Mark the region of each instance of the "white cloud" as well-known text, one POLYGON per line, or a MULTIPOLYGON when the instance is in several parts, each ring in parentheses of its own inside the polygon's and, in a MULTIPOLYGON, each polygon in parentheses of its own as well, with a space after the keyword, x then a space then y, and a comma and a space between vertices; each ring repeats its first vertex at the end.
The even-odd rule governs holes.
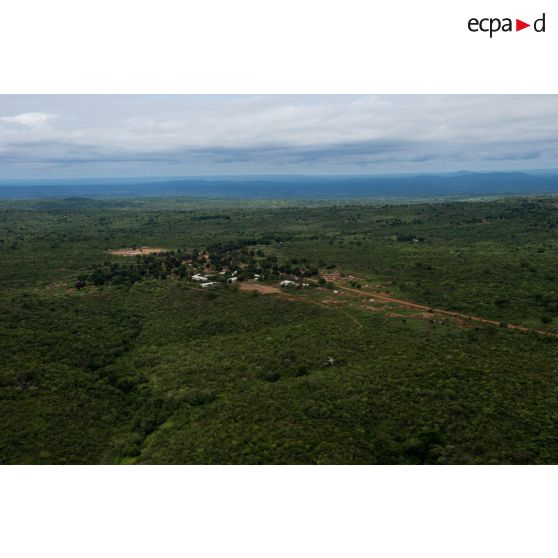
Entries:
POLYGON ((558 168, 558 95, 462 95, 280 96, 239 95, 234 96, 58 95, 44 96, 0 96, 0 127, 0 174, 16 174, 35 165, 54 165, 53 173, 70 168, 77 173, 96 172, 102 175, 141 173, 155 175, 175 174, 294 173, 364 173, 414 171, 545 168, 558 168))
POLYGON ((35 112, 26 112, 11 116, 0 117, 1 122, 12 124, 13 123, 34 128, 42 126, 55 117, 55 115, 49 113, 35 112))

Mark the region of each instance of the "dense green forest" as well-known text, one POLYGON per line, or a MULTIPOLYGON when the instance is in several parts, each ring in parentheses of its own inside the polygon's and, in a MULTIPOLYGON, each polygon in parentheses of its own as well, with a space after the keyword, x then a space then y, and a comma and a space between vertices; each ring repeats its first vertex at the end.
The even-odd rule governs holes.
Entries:
POLYGON ((385 463, 394 464, 557 463, 558 455, 558 197, 419 202, 214 200, 165 199, 117 200, 74 199, 0 202, 0 463, 385 463), (438 310, 464 314, 455 318, 438 310), (405 301, 429 308, 423 312, 405 301))

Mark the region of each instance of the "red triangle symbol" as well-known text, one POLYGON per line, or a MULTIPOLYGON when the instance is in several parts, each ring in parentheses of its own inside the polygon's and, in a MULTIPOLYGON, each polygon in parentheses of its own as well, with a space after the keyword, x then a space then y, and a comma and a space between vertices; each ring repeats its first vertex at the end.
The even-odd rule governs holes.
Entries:
POLYGON ((524 22, 518 19, 516 19, 516 31, 519 31, 524 29, 531 26, 530 25, 530 24, 524 22))

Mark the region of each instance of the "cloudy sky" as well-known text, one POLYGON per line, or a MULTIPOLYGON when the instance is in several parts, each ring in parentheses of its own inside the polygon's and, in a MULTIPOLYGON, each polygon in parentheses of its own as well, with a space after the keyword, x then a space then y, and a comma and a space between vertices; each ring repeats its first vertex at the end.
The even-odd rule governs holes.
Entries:
POLYGON ((368 96, 250 96, 162 96, 140 95, 106 96, 70 96, 0 95, 0 178, 33 178, 171 176, 254 174, 373 174, 469 170, 506 170, 558 168, 558 96, 476 96, 390 95, 368 96))

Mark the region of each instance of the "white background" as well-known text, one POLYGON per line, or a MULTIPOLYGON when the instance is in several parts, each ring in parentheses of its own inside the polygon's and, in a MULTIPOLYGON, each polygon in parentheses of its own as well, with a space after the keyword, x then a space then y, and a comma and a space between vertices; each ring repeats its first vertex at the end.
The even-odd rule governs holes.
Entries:
MULTIPOLYGON (((132 0, 4 0, 0 5, 0 93, 558 93, 556 67, 557 39, 551 2, 503 1, 481 2, 332 0, 132 0), (531 30, 494 36, 466 31, 470 17, 517 17, 530 23, 544 11, 547 15, 547 33, 538 35, 531 30)), ((47 556, 64 557, 182 556, 303 557, 418 556, 439 557, 555 556, 555 509, 558 493, 554 467, 5 467, 0 470, 0 553, 7 557, 47 556)))
POLYGON ((0 4, 0 74, 2 92, 89 93, 215 93, 510 93, 558 93, 554 60, 558 49, 558 31, 552 8, 557 3, 546 0, 500 0, 496 1, 404 0, 206 0, 3 0, 0 4), (547 33, 536 33, 530 28, 517 33, 500 33, 490 39, 487 33, 470 33, 466 25, 471 17, 518 18, 530 23, 545 11, 547 15, 547 33))
POLYGON ((193 466, 37 467, 3 467, 0 476, 1 500, 0 513, 2 555, 11 558, 48 556, 75 558, 204 556, 253 558, 332 557, 439 557, 450 558, 491 557, 556 557, 556 469, 552 467, 445 467, 393 466, 345 467, 309 466, 197 467, 193 466))

